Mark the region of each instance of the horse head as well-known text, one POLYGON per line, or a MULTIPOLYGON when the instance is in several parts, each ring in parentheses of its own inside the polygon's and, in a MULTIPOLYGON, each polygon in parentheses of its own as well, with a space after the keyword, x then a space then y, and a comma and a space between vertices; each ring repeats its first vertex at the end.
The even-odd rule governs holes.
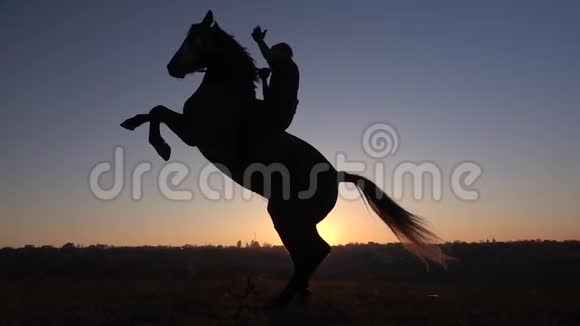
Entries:
POLYGON ((169 75, 176 78, 183 78, 187 75, 201 70, 207 67, 211 58, 215 56, 216 48, 212 30, 218 26, 214 23, 213 14, 210 9, 203 19, 201 23, 192 24, 186 37, 177 51, 172 58, 167 66, 169 75))
POLYGON ((230 81, 233 87, 246 89, 250 88, 253 95, 254 83, 257 79, 256 68, 254 62, 247 52, 233 37, 222 30, 214 19, 212 11, 209 10, 201 22, 192 25, 189 30, 185 39, 166 67, 171 77, 182 78, 189 74, 201 71, 213 72, 214 75, 218 75, 218 79, 227 79, 226 84, 230 81))

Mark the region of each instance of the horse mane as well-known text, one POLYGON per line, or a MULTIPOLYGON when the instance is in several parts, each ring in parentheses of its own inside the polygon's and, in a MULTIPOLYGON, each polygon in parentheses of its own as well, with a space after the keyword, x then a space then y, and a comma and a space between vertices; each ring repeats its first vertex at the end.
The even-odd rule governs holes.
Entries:
POLYGON ((251 90, 255 95, 255 91, 257 78, 255 62, 246 49, 236 41, 234 37, 221 29, 217 23, 214 23, 213 29, 215 33, 214 35, 218 44, 219 44, 225 48, 225 53, 228 53, 234 61, 232 62, 241 72, 240 78, 247 80, 249 87, 251 84, 251 90))

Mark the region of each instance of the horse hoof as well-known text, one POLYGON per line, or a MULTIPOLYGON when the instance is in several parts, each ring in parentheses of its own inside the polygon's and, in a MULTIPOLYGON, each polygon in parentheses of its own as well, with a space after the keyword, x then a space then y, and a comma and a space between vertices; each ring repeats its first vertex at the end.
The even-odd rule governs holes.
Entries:
POLYGON ((171 152, 171 148, 168 144, 164 142, 159 142, 161 143, 154 143, 152 144, 155 149, 160 156, 166 161, 168 161, 170 158, 171 152))
POLYGON ((147 121, 147 115, 143 114, 139 114, 135 116, 126 120, 122 123, 121 122, 120 126, 128 130, 132 131, 147 121))

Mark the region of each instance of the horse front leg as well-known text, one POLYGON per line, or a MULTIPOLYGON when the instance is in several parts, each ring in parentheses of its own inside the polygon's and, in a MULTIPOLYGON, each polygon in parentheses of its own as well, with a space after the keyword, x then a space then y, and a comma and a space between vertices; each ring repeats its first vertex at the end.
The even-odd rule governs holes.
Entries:
POLYGON ((149 138, 149 142, 154 148, 157 152, 165 161, 169 160, 171 153, 171 148, 165 141, 162 137, 160 133, 160 125, 161 121, 157 116, 151 113, 155 108, 151 110, 149 115, 150 119, 149 138))
POLYGON ((167 125, 178 137, 188 145, 195 146, 196 142, 192 128, 188 128, 189 125, 183 114, 175 112, 164 106, 158 105, 150 110, 149 114, 139 114, 124 121, 121 126, 129 130, 133 130, 145 123, 150 122, 149 137, 149 141, 150 143, 164 160, 169 160, 171 153, 171 148, 163 139, 160 132, 160 124, 163 123, 167 125))
POLYGON ((124 128, 132 131, 143 124, 150 121, 149 114, 138 114, 133 117, 126 120, 122 123, 119 125, 124 128))

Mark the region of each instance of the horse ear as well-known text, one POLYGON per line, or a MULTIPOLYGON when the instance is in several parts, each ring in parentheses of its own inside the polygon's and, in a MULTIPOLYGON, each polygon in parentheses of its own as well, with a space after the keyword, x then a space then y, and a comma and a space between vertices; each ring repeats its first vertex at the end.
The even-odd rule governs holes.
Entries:
POLYGON ((211 10, 208 10, 208 11, 205 16, 202 22, 202 26, 203 25, 207 27, 210 27, 213 22, 213 14, 211 10))

